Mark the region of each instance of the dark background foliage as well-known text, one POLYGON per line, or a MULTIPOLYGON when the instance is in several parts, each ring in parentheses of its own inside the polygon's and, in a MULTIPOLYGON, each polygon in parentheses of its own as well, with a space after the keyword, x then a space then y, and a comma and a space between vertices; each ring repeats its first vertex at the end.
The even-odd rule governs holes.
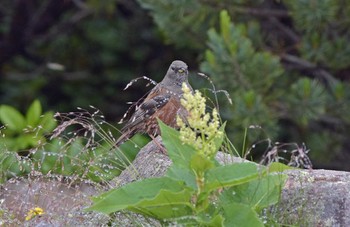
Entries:
POLYGON ((126 91, 121 91, 131 79, 141 76, 147 76, 159 82, 171 61, 179 58, 189 65, 191 72, 191 82, 195 88, 210 87, 207 81, 195 75, 199 70, 210 76, 218 89, 226 89, 230 94, 234 105, 229 105, 224 95, 218 94, 223 119, 228 120, 227 131, 234 144, 241 148, 245 129, 252 125, 260 125, 264 130, 248 130, 248 145, 270 137, 274 141, 304 143, 311 149, 310 155, 316 167, 349 170, 350 151, 349 132, 350 118, 349 112, 350 48, 349 44, 350 3, 345 0, 307 0, 285 1, 261 0, 257 1, 241 0, 216 1, 212 0, 165 1, 147 0, 64 0, 60 1, 12 0, 3 0, 0 6, 0 104, 8 104, 25 111, 34 99, 39 99, 46 110, 65 112, 92 105, 101 110, 110 122, 117 122, 127 108, 126 102, 136 100, 149 89, 140 82, 126 91))

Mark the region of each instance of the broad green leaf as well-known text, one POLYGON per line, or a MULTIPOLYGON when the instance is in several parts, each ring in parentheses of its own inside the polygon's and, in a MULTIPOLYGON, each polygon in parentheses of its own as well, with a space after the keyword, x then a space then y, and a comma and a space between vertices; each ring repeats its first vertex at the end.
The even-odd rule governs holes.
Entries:
MULTIPOLYGON (((184 190, 184 186, 183 182, 175 181, 170 178, 166 177, 160 178, 152 178, 130 183, 120 188, 115 189, 101 195, 93 198, 94 204, 86 210, 93 210, 105 213, 109 213, 136 206, 141 203, 155 198, 163 191, 169 191, 174 193, 178 193, 184 190)), ((171 203, 171 198, 167 198, 168 202, 171 203)))
POLYGON ((165 146, 170 159, 172 160, 174 165, 189 169, 190 167, 190 162, 191 158, 196 152, 194 148, 192 146, 185 144, 182 143, 179 137, 179 132, 176 130, 166 125, 162 122, 158 120, 161 132, 163 143, 165 146))
POLYGON ((231 204, 226 204, 222 207, 224 215, 225 220, 224 221, 224 226, 231 227, 236 227, 234 226, 241 227, 262 227, 264 226, 257 213, 250 207, 246 205, 237 203, 229 203, 231 204))
POLYGON ((217 215, 210 220, 210 222, 205 223, 205 226, 212 227, 214 227, 223 226, 224 222, 224 219, 221 214, 219 214, 217 215))
POLYGON ((42 108, 40 103, 39 100, 35 100, 28 109, 26 115, 27 125, 29 125, 33 127, 33 128, 37 126, 37 122, 38 123, 42 112, 42 108))
POLYGON ((216 214, 213 216, 207 213, 202 213, 196 216, 196 224, 192 224, 190 219, 189 218, 188 223, 184 222, 179 222, 180 226, 198 226, 213 227, 217 227, 224 226, 224 216, 223 218, 222 214, 216 214))
POLYGON ((261 178, 248 182, 244 184, 238 185, 224 191, 220 196, 220 201, 224 204, 233 202, 238 203, 245 204, 251 207, 257 211, 261 211, 261 209, 277 203, 280 197, 281 191, 286 179, 286 175, 280 174, 274 174, 272 175, 264 176, 261 178))
POLYGON ((184 189, 179 192, 173 192, 169 190, 161 190, 158 195, 154 198, 146 200, 144 200, 137 204, 133 206, 128 207, 129 210, 153 217, 159 219, 175 218, 177 217, 186 216, 193 213, 194 208, 190 202, 191 201, 192 193, 188 189, 184 189))
POLYGON ((257 165, 253 163, 234 163, 234 164, 216 167, 207 171, 205 179, 206 179, 206 187, 208 191, 214 190, 223 187, 227 187, 242 184, 252 180, 257 179, 262 172, 257 165))
POLYGON ((7 128, 19 133, 23 132, 22 131, 26 126, 26 122, 24 117, 19 111, 12 107, 7 105, 1 105, 0 108, 0 120, 7 128))
POLYGON ((197 190, 196 178, 193 171, 191 169, 185 168, 180 167, 175 165, 171 165, 168 170, 165 176, 166 176, 175 180, 177 180, 184 181, 186 185, 194 190, 197 190))

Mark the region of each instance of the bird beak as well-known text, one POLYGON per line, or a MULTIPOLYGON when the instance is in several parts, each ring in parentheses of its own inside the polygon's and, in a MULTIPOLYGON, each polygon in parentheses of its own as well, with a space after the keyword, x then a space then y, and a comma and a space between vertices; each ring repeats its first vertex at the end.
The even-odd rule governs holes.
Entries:
POLYGON ((178 71, 179 73, 183 73, 187 71, 188 70, 184 68, 180 68, 178 71))

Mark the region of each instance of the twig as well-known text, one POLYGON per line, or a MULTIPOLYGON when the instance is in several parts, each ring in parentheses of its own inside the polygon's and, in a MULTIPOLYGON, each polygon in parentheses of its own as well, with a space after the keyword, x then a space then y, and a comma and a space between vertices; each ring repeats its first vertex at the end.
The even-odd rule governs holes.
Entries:
POLYGON ((335 80, 334 76, 324 69, 321 68, 315 64, 300 58, 294 55, 284 54, 283 54, 279 57, 283 60, 288 63, 293 64, 299 69, 304 70, 308 70, 312 72, 317 76, 318 76, 323 79, 329 84, 333 84, 336 83, 336 78, 335 80))

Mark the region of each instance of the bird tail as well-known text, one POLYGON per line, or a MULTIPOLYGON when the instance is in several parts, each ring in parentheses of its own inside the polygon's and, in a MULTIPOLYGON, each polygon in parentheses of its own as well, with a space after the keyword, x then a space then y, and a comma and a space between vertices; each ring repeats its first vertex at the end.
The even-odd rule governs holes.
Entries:
POLYGON ((117 140, 114 146, 117 148, 118 147, 121 145, 135 134, 135 132, 131 131, 127 132, 126 132, 121 135, 117 140))

